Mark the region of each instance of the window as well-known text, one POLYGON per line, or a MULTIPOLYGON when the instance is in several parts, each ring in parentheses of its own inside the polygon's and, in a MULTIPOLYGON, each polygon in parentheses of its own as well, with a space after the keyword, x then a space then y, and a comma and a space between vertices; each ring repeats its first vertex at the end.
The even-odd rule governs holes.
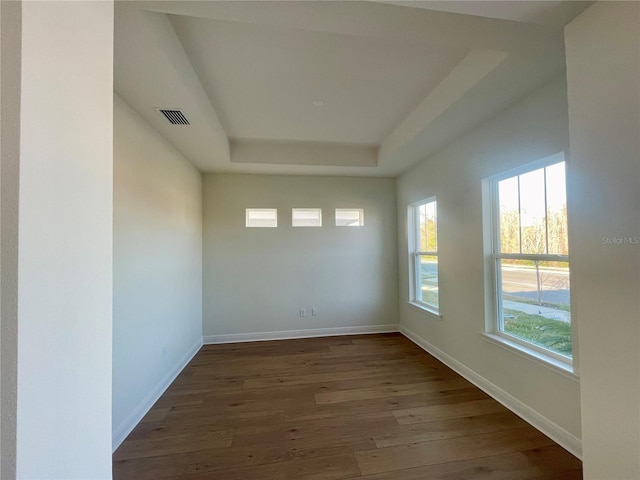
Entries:
POLYGON ((277 227, 277 209, 251 208, 246 208, 246 227, 277 227))
POLYGON ((292 208, 292 227, 322 227, 322 210, 318 208, 292 208))
POLYGON ((437 206, 435 197, 421 202, 410 205, 408 222, 409 228, 410 278, 410 302, 433 313, 438 314, 439 310, 438 279, 437 223, 437 206))
POLYGON ((570 363, 572 355, 569 262, 568 253, 565 163, 556 156, 552 161, 496 177, 489 181, 492 209, 492 250, 491 267, 495 281, 495 317, 493 323, 493 333, 515 343, 565 363, 570 363))
POLYGON ((335 226, 364 226, 364 212, 362 208, 351 209, 337 208, 335 210, 335 226))

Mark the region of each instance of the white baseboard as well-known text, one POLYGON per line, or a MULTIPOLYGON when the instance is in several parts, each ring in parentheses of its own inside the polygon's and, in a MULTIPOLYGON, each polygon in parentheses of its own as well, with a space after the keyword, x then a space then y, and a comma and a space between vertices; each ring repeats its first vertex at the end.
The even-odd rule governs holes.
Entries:
POLYGON ((397 323, 396 324, 382 325, 343 327, 313 329, 249 333, 218 335, 205 335, 203 338, 203 344, 217 344, 260 341, 277 340, 301 338, 365 334, 397 332, 399 331, 397 323))
POLYGON ((549 437, 579 459, 582 458, 581 440, 577 437, 542 415, 524 403, 500 388, 473 370, 431 344, 410 329, 400 325, 399 331, 409 339, 433 356, 452 369, 537 429, 549 437))
POLYGON ((137 425, 185 367, 192 359, 202 346, 202 341, 197 341, 180 360, 158 383, 131 413, 116 427, 112 433, 112 451, 114 452, 137 425))

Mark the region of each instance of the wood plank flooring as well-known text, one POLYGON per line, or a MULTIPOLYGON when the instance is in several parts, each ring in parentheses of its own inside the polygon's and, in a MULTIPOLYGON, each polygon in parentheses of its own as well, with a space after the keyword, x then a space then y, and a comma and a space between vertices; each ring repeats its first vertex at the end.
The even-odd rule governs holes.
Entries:
POLYGON ((272 480, 328 480, 347 479, 390 480, 457 479, 582 479, 582 462, 398 333, 204 346, 112 457, 115 480, 177 479, 272 480))

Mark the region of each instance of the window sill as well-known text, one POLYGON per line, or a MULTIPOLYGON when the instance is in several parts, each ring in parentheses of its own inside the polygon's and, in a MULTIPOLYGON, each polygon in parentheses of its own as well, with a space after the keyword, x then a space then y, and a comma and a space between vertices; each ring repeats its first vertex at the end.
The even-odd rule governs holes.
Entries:
POLYGON ((484 333, 480 333, 482 339, 488 342, 515 353, 522 357, 530 360, 550 370, 574 381, 579 382, 579 376, 573 370, 571 364, 565 363, 557 359, 534 350, 495 334, 482 332, 484 333))
POLYGON ((439 313, 429 308, 424 305, 410 301, 409 300, 408 304, 413 307, 418 309, 423 312, 436 319, 441 320, 443 319, 443 316, 439 313))

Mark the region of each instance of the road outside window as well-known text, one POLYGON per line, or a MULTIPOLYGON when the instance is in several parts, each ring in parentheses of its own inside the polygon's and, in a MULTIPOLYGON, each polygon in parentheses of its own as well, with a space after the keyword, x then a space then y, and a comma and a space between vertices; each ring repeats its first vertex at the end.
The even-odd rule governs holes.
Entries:
POLYGON ((507 176, 498 177, 492 180, 493 221, 493 254, 494 276, 496 283, 496 333, 544 352, 561 360, 570 361, 572 355, 570 283, 568 249, 565 162, 561 161, 507 176))

